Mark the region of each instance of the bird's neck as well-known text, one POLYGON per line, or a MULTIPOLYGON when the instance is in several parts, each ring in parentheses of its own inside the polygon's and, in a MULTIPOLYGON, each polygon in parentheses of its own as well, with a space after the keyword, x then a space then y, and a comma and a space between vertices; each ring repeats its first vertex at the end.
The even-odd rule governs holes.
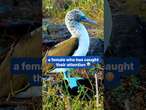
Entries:
POLYGON ((90 42, 88 33, 84 25, 80 23, 76 22, 74 22, 68 25, 67 26, 68 29, 72 35, 72 37, 77 37, 79 40, 79 44, 77 49, 74 53, 73 56, 86 56, 87 53, 89 48, 89 44, 90 42))

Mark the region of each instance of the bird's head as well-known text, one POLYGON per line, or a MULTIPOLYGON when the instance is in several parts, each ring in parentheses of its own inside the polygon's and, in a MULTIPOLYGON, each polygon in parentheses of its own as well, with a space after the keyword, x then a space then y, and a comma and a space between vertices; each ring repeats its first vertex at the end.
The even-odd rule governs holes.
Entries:
POLYGON ((83 12, 78 9, 74 9, 70 11, 66 14, 65 21, 68 22, 79 22, 77 23, 82 22, 87 22, 93 24, 97 24, 96 21, 92 20, 86 16, 83 12))

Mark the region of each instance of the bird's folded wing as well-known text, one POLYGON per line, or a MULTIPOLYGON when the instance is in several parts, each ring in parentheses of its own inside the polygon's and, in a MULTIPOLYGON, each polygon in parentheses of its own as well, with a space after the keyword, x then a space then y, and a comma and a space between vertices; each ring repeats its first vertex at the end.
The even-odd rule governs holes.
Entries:
POLYGON ((43 74, 44 73, 46 73, 50 71, 54 68, 54 65, 52 64, 47 64, 47 57, 50 56, 70 56, 74 53, 78 46, 78 38, 74 37, 72 38, 71 38, 60 43, 56 45, 51 49, 47 51, 42 61, 43 74))
POLYGON ((27 36, 23 39, 19 39, 21 40, 13 47, 11 49, 0 66, 0 97, 7 96, 8 96, 8 94, 14 95, 16 92, 25 87, 25 86, 28 82, 28 78, 24 75, 15 75, 11 74, 10 68, 11 64, 11 59, 14 57, 30 57, 37 58, 41 56, 41 37, 40 37, 42 33, 42 29, 40 28, 37 29, 31 33, 32 34, 27 36))

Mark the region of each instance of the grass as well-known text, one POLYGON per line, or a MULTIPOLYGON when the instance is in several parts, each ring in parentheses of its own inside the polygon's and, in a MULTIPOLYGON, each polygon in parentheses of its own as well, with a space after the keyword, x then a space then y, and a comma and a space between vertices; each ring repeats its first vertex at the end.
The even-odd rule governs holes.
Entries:
MULTIPOLYGON (((77 96, 74 96, 70 94, 67 88, 67 85, 65 85, 65 87, 59 82, 63 82, 63 74, 58 74, 55 78, 55 80, 51 80, 47 81, 45 80, 43 81, 42 92, 43 106, 43 110, 78 110, 103 110, 103 103, 104 99, 103 94, 103 85, 98 88, 99 90, 99 104, 97 105, 96 101, 97 101, 96 97, 96 93, 95 89, 91 90, 94 95, 93 96, 90 100, 89 98, 88 101, 85 97, 87 96, 87 89, 85 89, 85 86, 81 85, 79 85, 78 94, 77 96)), ((72 70, 72 74, 71 76, 83 77, 85 74, 87 77, 85 78, 90 78, 92 74, 94 77, 93 72, 95 73, 96 72, 95 69, 97 68, 91 69, 78 69, 72 70), (86 73, 91 73, 91 75, 90 75, 86 73), (84 75, 82 75, 83 73, 84 75)), ((95 83, 92 82, 91 84, 94 88, 95 87, 95 83)))
POLYGON ((109 106, 107 106, 113 110, 121 110, 125 109, 128 110, 129 107, 130 109, 131 110, 144 110, 145 105, 145 101, 144 97, 146 94, 145 87, 142 86, 144 85, 142 85, 140 80, 138 76, 137 78, 137 75, 130 75, 132 76, 127 76, 123 78, 121 78, 121 84, 115 88, 110 90, 111 91, 106 91, 105 94, 106 94, 105 103, 109 103, 109 106), (127 103, 127 107, 125 103, 127 101, 129 101, 129 103, 127 103), (116 107, 115 105, 116 103, 116 107))
MULTIPOLYGON (((51 109, 56 110, 90 110, 88 109, 95 110, 103 110, 103 98, 102 93, 104 91, 100 91, 100 101, 97 109, 96 100, 96 99, 95 95, 91 100, 85 100, 80 98, 81 95, 86 95, 86 91, 83 90, 83 89, 79 91, 79 95, 73 97, 72 98, 69 94, 67 90, 62 90, 61 88, 61 90, 65 95, 65 91, 67 95, 68 93, 68 95, 61 96, 57 96, 58 91, 60 88, 59 86, 53 87, 51 87, 51 84, 46 84, 49 85, 46 90, 45 92, 45 89, 42 93, 43 101, 43 110, 53 110, 51 109)), ((43 85, 45 85, 44 83, 43 85)))
POLYGON ((146 10, 146 2, 143 0, 127 0, 126 3, 126 10, 130 13, 136 15, 137 15, 142 18, 146 20, 146 12, 145 14, 146 10))
POLYGON ((53 110, 51 109, 56 110, 89 110, 89 109, 91 110, 103 110, 103 107, 101 106, 98 107, 98 109, 97 108, 95 105, 96 104, 96 100, 94 98, 93 100, 95 101, 87 101, 79 100, 78 97, 73 98, 71 99, 70 97, 66 96, 62 98, 56 96, 52 96, 50 101, 49 99, 48 101, 48 97, 45 96, 45 100, 43 97, 44 100, 42 100, 46 103, 43 105, 43 110, 53 110))

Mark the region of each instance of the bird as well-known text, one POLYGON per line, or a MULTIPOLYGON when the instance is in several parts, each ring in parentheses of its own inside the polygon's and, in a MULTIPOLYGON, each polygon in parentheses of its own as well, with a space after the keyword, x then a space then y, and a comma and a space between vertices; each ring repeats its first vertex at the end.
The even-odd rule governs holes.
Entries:
POLYGON ((73 78, 70 77, 69 74, 70 69, 64 68, 54 68, 54 65, 52 64, 47 64, 47 57, 50 56, 86 56, 88 51, 89 51, 90 43, 89 35, 86 28, 82 22, 85 22, 90 23, 96 25, 97 25, 96 21, 92 20, 85 15, 81 10, 77 9, 73 9, 66 14, 65 19, 65 23, 68 30, 71 34, 71 37, 68 39, 61 42, 50 49, 48 50, 47 51, 45 55, 42 60, 42 71, 44 74, 51 73, 63 73, 65 81, 66 80, 67 80, 69 85, 71 89, 73 89, 77 87, 77 81, 83 79, 79 77, 73 78))
MULTIPOLYGON (((0 97, 14 96, 18 95, 19 97, 21 96, 25 97, 23 96, 25 95, 21 93, 25 91, 23 90, 30 91, 29 88, 31 89, 29 84, 28 81, 27 77, 23 74, 17 75, 13 75, 10 70, 11 66, 11 59, 14 57, 26 57, 39 58, 41 55, 41 37, 42 29, 43 28, 39 27, 24 37, 19 40, 16 45, 12 46, 11 47, 10 51, 9 51, 4 59, 0 65, 0 89, 1 87, 0 93, 0 97)), ((32 91, 29 96, 33 95, 33 94, 37 92, 35 92, 32 91)), ((36 91, 36 89, 37 88, 33 87, 32 88, 36 91)), ((39 93, 37 94, 38 96, 39 94, 39 93)), ((25 94, 27 94, 26 92, 25 94)), ((36 94, 34 95, 36 96, 36 94)), ((39 90, 39 87, 38 88, 39 90)))
MULTIPOLYGON (((0 66, 0 86, 1 90, 0 93, 0 97, 6 96, 11 95, 9 96, 14 96, 19 98, 24 97, 38 96, 41 95, 40 92, 35 93, 37 92, 35 91, 40 91, 40 87, 35 87, 28 85, 28 79, 24 75, 16 76, 11 74, 10 70, 10 66, 11 66, 10 62, 13 57, 32 57, 36 58, 40 57, 41 53, 41 37, 42 29, 41 27, 31 32, 31 34, 24 38, 19 40, 16 45, 12 46, 12 47, 3 61, 0 66)), ((48 71, 50 68, 53 73, 53 69, 55 71, 63 72, 64 74, 64 79, 66 79, 69 83, 70 87, 74 90, 76 90, 74 88, 77 84, 76 80, 78 78, 70 80, 68 77, 68 70, 63 68, 60 70, 56 68, 55 70, 53 67, 54 66, 50 64, 46 64, 45 60, 47 59, 47 56, 86 56, 87 53, 89 49, 89 44, 90 42, 88 33, 85 27, 81 22, 88 22, 94 24, 96 24, 96 22, 91 20, 92 19, 87 18, 83 12, 77 9, 75 9, 68 12, 65 17, 65 22, 68 29, 72 35, 71 38, 60 43, 55 46, 50 50, 47 51, 46 54, 42 60, 43 60, 42 65, 44 67, 42 71, 48 71)))

